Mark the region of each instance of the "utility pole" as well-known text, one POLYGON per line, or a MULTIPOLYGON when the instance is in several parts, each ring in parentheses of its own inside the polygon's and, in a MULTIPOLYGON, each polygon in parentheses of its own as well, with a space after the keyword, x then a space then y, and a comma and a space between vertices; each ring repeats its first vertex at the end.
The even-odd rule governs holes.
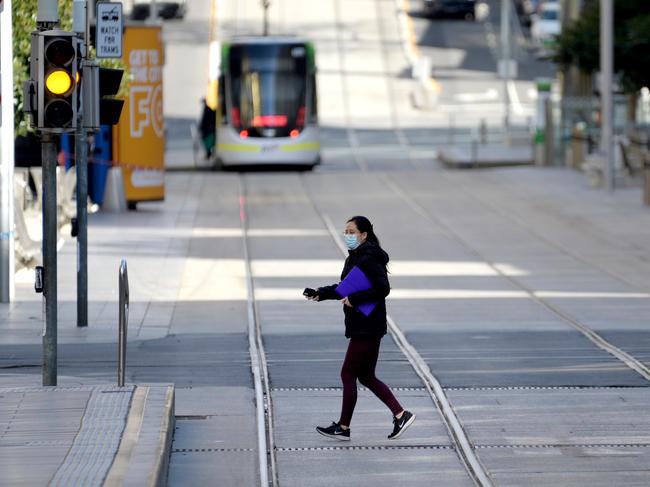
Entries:
POLYGON ((7 303, 14 298, 14 275, 15 271, 14 252, 14 194, 13 190, 14 178, 14 128, 13 97, 13 77, 12 56, 8 55, 12 48, 12 22, 11 17, 12 7, 11 0, 0 1, 0 136, 0 302, 7 303))
POLYGON ((613 192, 615 183, 614 164, 613 129, 613 29, 614 21, 613 0, 600 0, 600 80, 601 116, 601 150, 605 163, 604 167, 606 187, 609 192, 613 192))
POLYGON ((270 0, 261 0, 263 9, 263 35, 268 37, 269 33, 269 25, 268 12, 270 5, 270 0))
MULTIPOLYGON (((83 123, 83 109, 78 111, 77 126, 75 134, 75 148, 77 181, 76 188, 77 212, 76 224, 77 240, 77 327, 88 327, 88 266, 87 243, 87 210, 88 188, 87 133, 83 123)), ((73 29, 82 41, 80 68, 82 72, 88 53, 89 25, 89 18, 87 4, 87 0, 75 0, 73 14, 73 29)), ((82 94, 82 96, 89 96, 89 94, 82 94)), ((84 106, 83 101, 80 106, 84 106)))
POLYGON ((508 89, 508 85, 511 74, 511 59, 510 48, 511 37, 510 30, 510 4, 511 0, 501 0, 501 50, 502 56, 500 73, 503 79, 504 116, 504 128, 506 136, 506 140, 509 145, 510 142, 510 101, 508 89))

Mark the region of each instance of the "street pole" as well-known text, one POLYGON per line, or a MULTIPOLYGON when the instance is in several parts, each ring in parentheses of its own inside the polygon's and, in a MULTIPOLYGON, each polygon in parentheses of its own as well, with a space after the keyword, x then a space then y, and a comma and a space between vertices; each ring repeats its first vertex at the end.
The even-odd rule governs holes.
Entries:
POLYGON ((14 194, 13 190, 14 178, 14 127, 13 96, 13 77, 12 56, 8 55, 12 48, 12 22, 11 17, 12 7, 11 0, 0 1, 0 64, 0 111, 0 237, 0 302, 7 303, 14 299, 14 275, 15 271, 14 250, 14 194))
POLYGON ((508 85, 510 77, 510 28, 510 0, 501 0, 501 29, 502 63, 501 74, 503 78, 504 115, 504 126, 507 144, 510 142, 510 101, 508 89, 508 85))
POLYGON ((264 36, 268 36, 269 32, 269 27, 268 10, 270 6, 270 0, 262 0, 263 12, 263 34, 264 36))
POLYGON ((613 123, 613 29, 614 19, 613 0, 600 0, 600 67, 601 81, 600 86, 601 108, 601 152, 605 161, 605 177, 606 187, 609 192, 613 192, 615 183, 614 176, 613 123))
POLYGON ((45 326, 43 336, 43 386, 57 386, 57 380, 57 239, 58 229, 56 191, 56 175, 57 161, 56 144, 51 134, 43 133, 41 141, 42 149, 43 175, 42 179, 43 209, 43 254, 44 274, 45 326))
MULTIPOLYGON (((88 188, 87 133, 83 125, 83 110, 79 110, 75 135, 75 147, 77 183, 76 188, 77 214, 77 327, 88 327, 88 277, 87 236, 87 210, 88 188)), ((88 52, 88 23, 87 4, 86 0, 74 0, 74 18, 73 29, 84 42, 82 50, 80 67, 84 65, 88 52)), ((81 102, 80 107, 85 106, 81 102)))
MULTIPOLYGON (((43 264, 44 268, 43 291, 45 302, 45 325, 43 335, 43 365, 42 376, 43 386, 57 386, 57 308, 58 304, 57 289, 57 240, 58 232, 56 186, 56 172, 57 162, 56 145, 51 134, 43 132, 41 137, 42 155, 42 192, 43 202, 42 207, 43 217, 43 264)), ((49 29, 58 23, 58 0, 38 0, 38 6, 37 29, 42 30, 49 29)))

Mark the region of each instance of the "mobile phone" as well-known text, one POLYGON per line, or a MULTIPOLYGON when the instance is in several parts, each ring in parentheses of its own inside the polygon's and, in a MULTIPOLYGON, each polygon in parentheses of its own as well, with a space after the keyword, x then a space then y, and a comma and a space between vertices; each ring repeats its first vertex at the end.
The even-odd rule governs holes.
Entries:
POLYGON ((305 288, 303 292, 303 296, 310 297, 314 297, 318 295, 317 291, 311 288, 305 288))

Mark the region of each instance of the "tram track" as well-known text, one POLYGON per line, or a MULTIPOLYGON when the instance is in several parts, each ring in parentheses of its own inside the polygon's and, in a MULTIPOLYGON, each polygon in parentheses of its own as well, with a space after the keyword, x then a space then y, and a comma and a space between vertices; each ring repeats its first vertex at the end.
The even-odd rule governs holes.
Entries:
POLYGON ((435 225, 444 231, 447 237, 462 245, 475 258, 489 266, 496 274, 524 292, 532 300, 552 313, 562 321, 576 330, 598 347, 613 356, 650 382, 650 368, 640 360, 611 343, 595 331, 549 301, 512 276, 507 274, 497 265, 492 262, 444 222, 436 218, 411 196, 404 191, 390 176, 384 173, 382 177, 387 187, 430 224, 435 225))
MULTIPOLYGON (((277 452, 320 451, 328 448, 314 446, 294 447, 290 445, 275 446, 273 424, 273 394, 279 392, 339 391, 337 388, 271 387, 262 337, 261 326, 255 299, 255 278, 253 274, 248 239, 250 234, 247 204, 249 196, 246 183, 246 175, 239 175, 239 206, 242 229, 248 298, 249 337, 252 369, 255 381, 258 429, 258 447, 260 472, 266 472, 266 479, 261 475, 261 485, 280 485, 276 458, 277 452)), ((390 336, 425 386, 420 388, 402 388, 419 392, 427 392, 441 416, 451 442, 451 448, 457 455, 469 476, 476 485, 482 486, 495 485, 488 470, 482 463, 478 456, 479 451, 502 448, 515 449, 551 448, 559 446, 551 443, 529 444, 476 444, 472 442, 448 396, 451 391, 498 391, 613 389, 605 386, 551 386, 475 387, 443 388, 419 353, 408 341, 397 322, 390 315, 388 319, 390 336)), ((395 194, 402 193, 402 197, 413 210, 428 220, 429 224, 438 225, 446 236, 465 246, 469 245, 449 227, 440 222, 412 197, 405 194, 387 174, 380 175, 395 194)), ((318 207, 306 183, 306 175, 298 176, 307 201, 326 229, 343 257, 347 254, 330 217, 318 207)), ((494 271, 522 289, 533 299, 543 305, 544 299, 534 295, 533 291, 521 285, 490 262, 477 250, 473 248, 473 254, 478 260, 490 264, 494 271)), ((600 444, 582 442, 575 445, 567 444, 567 448, 621 448, 644 447, 629 442, 600 444)), ((611 353, 613 346, 605 342, 602 348, 611 353)), ((355 450, 379 449, 375 446, 366 448, 360 445, 355 450)), ((640 387, 626 386, 615 389, 636 389, 640 387)), ((408 450, 410 445, 401 445, 408 450)), ((341 450, 349 447, 335 447, 341 450)), ((635 357, 629 358, 640 363, 635 357)), ((423 448, 417 444, 413 448, 423 448)), ((556 312, 565 321, 562 315, 556 312)))
POLYGON ((253 376, 255 391, 258 446, 258 456, 260 476, 260 485, 264 487, 279 485, 276 457, 276 449, 274 445, 272 397, 270 386, 266 355, 263 344, 255 297, 255 290, 252 272, 248 241, 247 194, 244 177, 240 175, 239 180, 239 211, 242 236, 247 292, 247 309, 249 349, 251 360, 251 368, 253 376))
MULTIPOLYGON (((441 385, 417 351, 408 341, 395 321, 389 315, 388 320, 389 334, 422 382, 424 387, 420 388, 395 388, 395 390, 426 391, 430 396, 441 417, 450 437, 451 445, 421 445, 369 446, 357 445, 334 447, 275 447, 273 424, 273 392, 299 390, 304 391, 339 390, 335 388, 271 388, 259 317, 255 297, 255 288, 248 242, 248 232, 247 193, 245 175, 239 175, 239 207, 246 274, 247 290, 248 339, 255 390, 258 445, 258 457, 261 486, 280 486, 276 456, 278 452, 334 450, 348 450, 437 449, 453 450, 457 454, 467 473, 476 486, 485 487, 494 485, 487 471, 478 458, 459 419, 455 413, 441 385)), ((329 217, 318 209, 310 194, 305 190, 307 197, 343 256, 347 254, 329 217)))
MULTIPOLYGON (((481 462, 476 454, 467 434, 460 420, 456 414, 442 386, 419 353, 407 339, 397 323, 391 316, 387 314, 388 332, 399 349, 407 359, 416 374, 420 379, 440 414, 456 453, 468 474, 477 486, 485 487, 494 485, 486 467, 481 462)), ((335 244, 343 256, 347 257, 347 251, 340 239, 333 223, 329 217, 318 209, 314 201, 310 198, 312 205, 328 230, 335 244)), ((308 190, 304 193, 309 195, 308 190)))

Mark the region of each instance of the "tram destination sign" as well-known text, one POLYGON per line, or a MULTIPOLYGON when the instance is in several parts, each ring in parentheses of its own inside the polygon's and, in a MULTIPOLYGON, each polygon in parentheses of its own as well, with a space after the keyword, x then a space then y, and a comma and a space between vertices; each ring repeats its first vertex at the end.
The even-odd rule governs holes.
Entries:
POLYGON ((123 45, 123 27, 122 4, 117 2, 100 2, 96 4, 96 58, 121 58, 123 45))

